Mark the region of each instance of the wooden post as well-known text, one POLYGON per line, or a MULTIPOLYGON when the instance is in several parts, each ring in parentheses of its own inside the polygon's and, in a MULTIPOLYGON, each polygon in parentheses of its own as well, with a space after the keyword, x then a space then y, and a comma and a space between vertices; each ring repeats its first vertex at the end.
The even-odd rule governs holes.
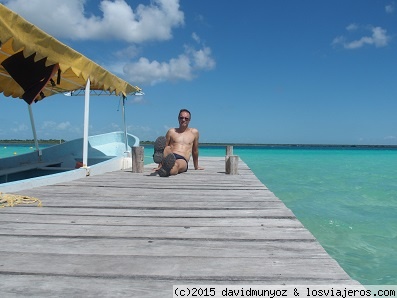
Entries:
POLYGON ((238 167, 239 157, 236 155, 230 155, 232 156, 228 156, 226 163, 226 174, 235 175, 239 174, 238 173, 238 167))
POLYGON ((229 145, 227 145, 226 148, 226 156, 234 155, 233 154, 233 146, 229 145))
POLYGON ((137 147, 131 147, 132 151, 132 172, 135 173, 143 173, 144 171, 144 148, 143 146, 139 146, 137 147))
POLYGON ((226 146, 225 166, 225 170, 226 174, 229 174, 234 175, 238 174, 238 164, 239 158, 237 155, 233 155, 233 146, 228 145, 229 146, 226 146))
POLYGON ((233 146, 227 145, 226 148, 225 163, 225 173, 229 172, 228 171, 227 165, 229 157, 229 156, 233 154, 233 146))

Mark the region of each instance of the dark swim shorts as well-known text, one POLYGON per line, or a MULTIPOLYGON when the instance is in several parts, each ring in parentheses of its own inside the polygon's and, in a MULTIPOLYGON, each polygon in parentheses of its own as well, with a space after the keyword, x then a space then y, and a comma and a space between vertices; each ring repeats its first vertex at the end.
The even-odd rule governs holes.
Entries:
POLYGON ((187 172, 188 168, 188 162, 185 157, 184 157, 181 155, 174 153, 173 153, 175 157, 176 160, 181 159, 185 160, 186 162, 187 167, 186 168, 185 172, 187 172))

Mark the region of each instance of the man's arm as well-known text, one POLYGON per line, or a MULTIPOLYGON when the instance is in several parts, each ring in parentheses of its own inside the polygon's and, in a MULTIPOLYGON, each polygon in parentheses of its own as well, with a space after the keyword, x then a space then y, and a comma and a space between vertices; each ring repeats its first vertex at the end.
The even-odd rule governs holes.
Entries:
POLYGON ((166 144, 164 145, 169 146, 171 145, 171 129, 169 129, 166 134, 166 144))
POLYGON ((192 132, 193 133, 195 137, 193 142, 192 151, 192 155, 193 159, 194 167, 196 170, 202 170, 205 168, 200 167, 198 163, 199 149, 198 150, 199 144, 199 133, 197 129, 193 129, 192 132))

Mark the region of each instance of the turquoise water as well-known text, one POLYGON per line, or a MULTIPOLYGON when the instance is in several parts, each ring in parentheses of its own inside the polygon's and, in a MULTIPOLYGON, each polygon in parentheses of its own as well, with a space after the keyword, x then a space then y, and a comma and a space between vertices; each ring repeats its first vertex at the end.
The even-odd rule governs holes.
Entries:
MULTIPOLYGON (((16 144, 4 143, 0 143, 0 158, 8 157, 12 156, 17 155, 33 152, 36 150, 35 145, 35 144, 26 143, 16 144)), ((54 145, 50 144, 39 144, 39 149, 43 149, 54 145)))
MULTIPOLYGON (((303 224, 309 229, 327 251, 344 269, 351 277, 366 285, 373 285, 397 284, 397 150, 359 149, 288 149, 256 147, 244 147, 234 146, 234 152, 250 167, 257 177, 289 207, 303 224)), ((200 156, 225 156, 225 147, 200 147, 200 156)), ((152 146, 145 146, 145 164, 152 163, 151 155, 153 151, 152 146)), ((24 146, 28 148, 9 148, 11 153, 34 149, 24 146)))
POLYGON ((8 157, 11 156, 19 154, 29 153, 35 151, 35 146, 31 144, 0 144, 0 158, 8 157))
POLYGON ((349 275, 363 284, 397 284, 397 150, 359 150, 313 149, 241 149, 235 148, 234 153, 240 156, 250 167, 259 179, 282 200, 314 235, 331 256, 336 259, 349 275))

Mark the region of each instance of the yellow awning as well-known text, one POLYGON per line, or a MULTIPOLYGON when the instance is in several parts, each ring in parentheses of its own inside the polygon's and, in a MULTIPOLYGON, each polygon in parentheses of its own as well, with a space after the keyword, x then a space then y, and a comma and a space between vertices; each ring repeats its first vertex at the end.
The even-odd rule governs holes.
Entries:
POLYGON ((92 90, 102 90, 117 95, 127 95, 141 90, 140 88, 132 85, 114 75, 94 62, 46 33, 4 6, 0 3, 0 91, 6 96, 19 97, 30 103, 52 95, 76 90, 84 89, 89 77, 92 90))

